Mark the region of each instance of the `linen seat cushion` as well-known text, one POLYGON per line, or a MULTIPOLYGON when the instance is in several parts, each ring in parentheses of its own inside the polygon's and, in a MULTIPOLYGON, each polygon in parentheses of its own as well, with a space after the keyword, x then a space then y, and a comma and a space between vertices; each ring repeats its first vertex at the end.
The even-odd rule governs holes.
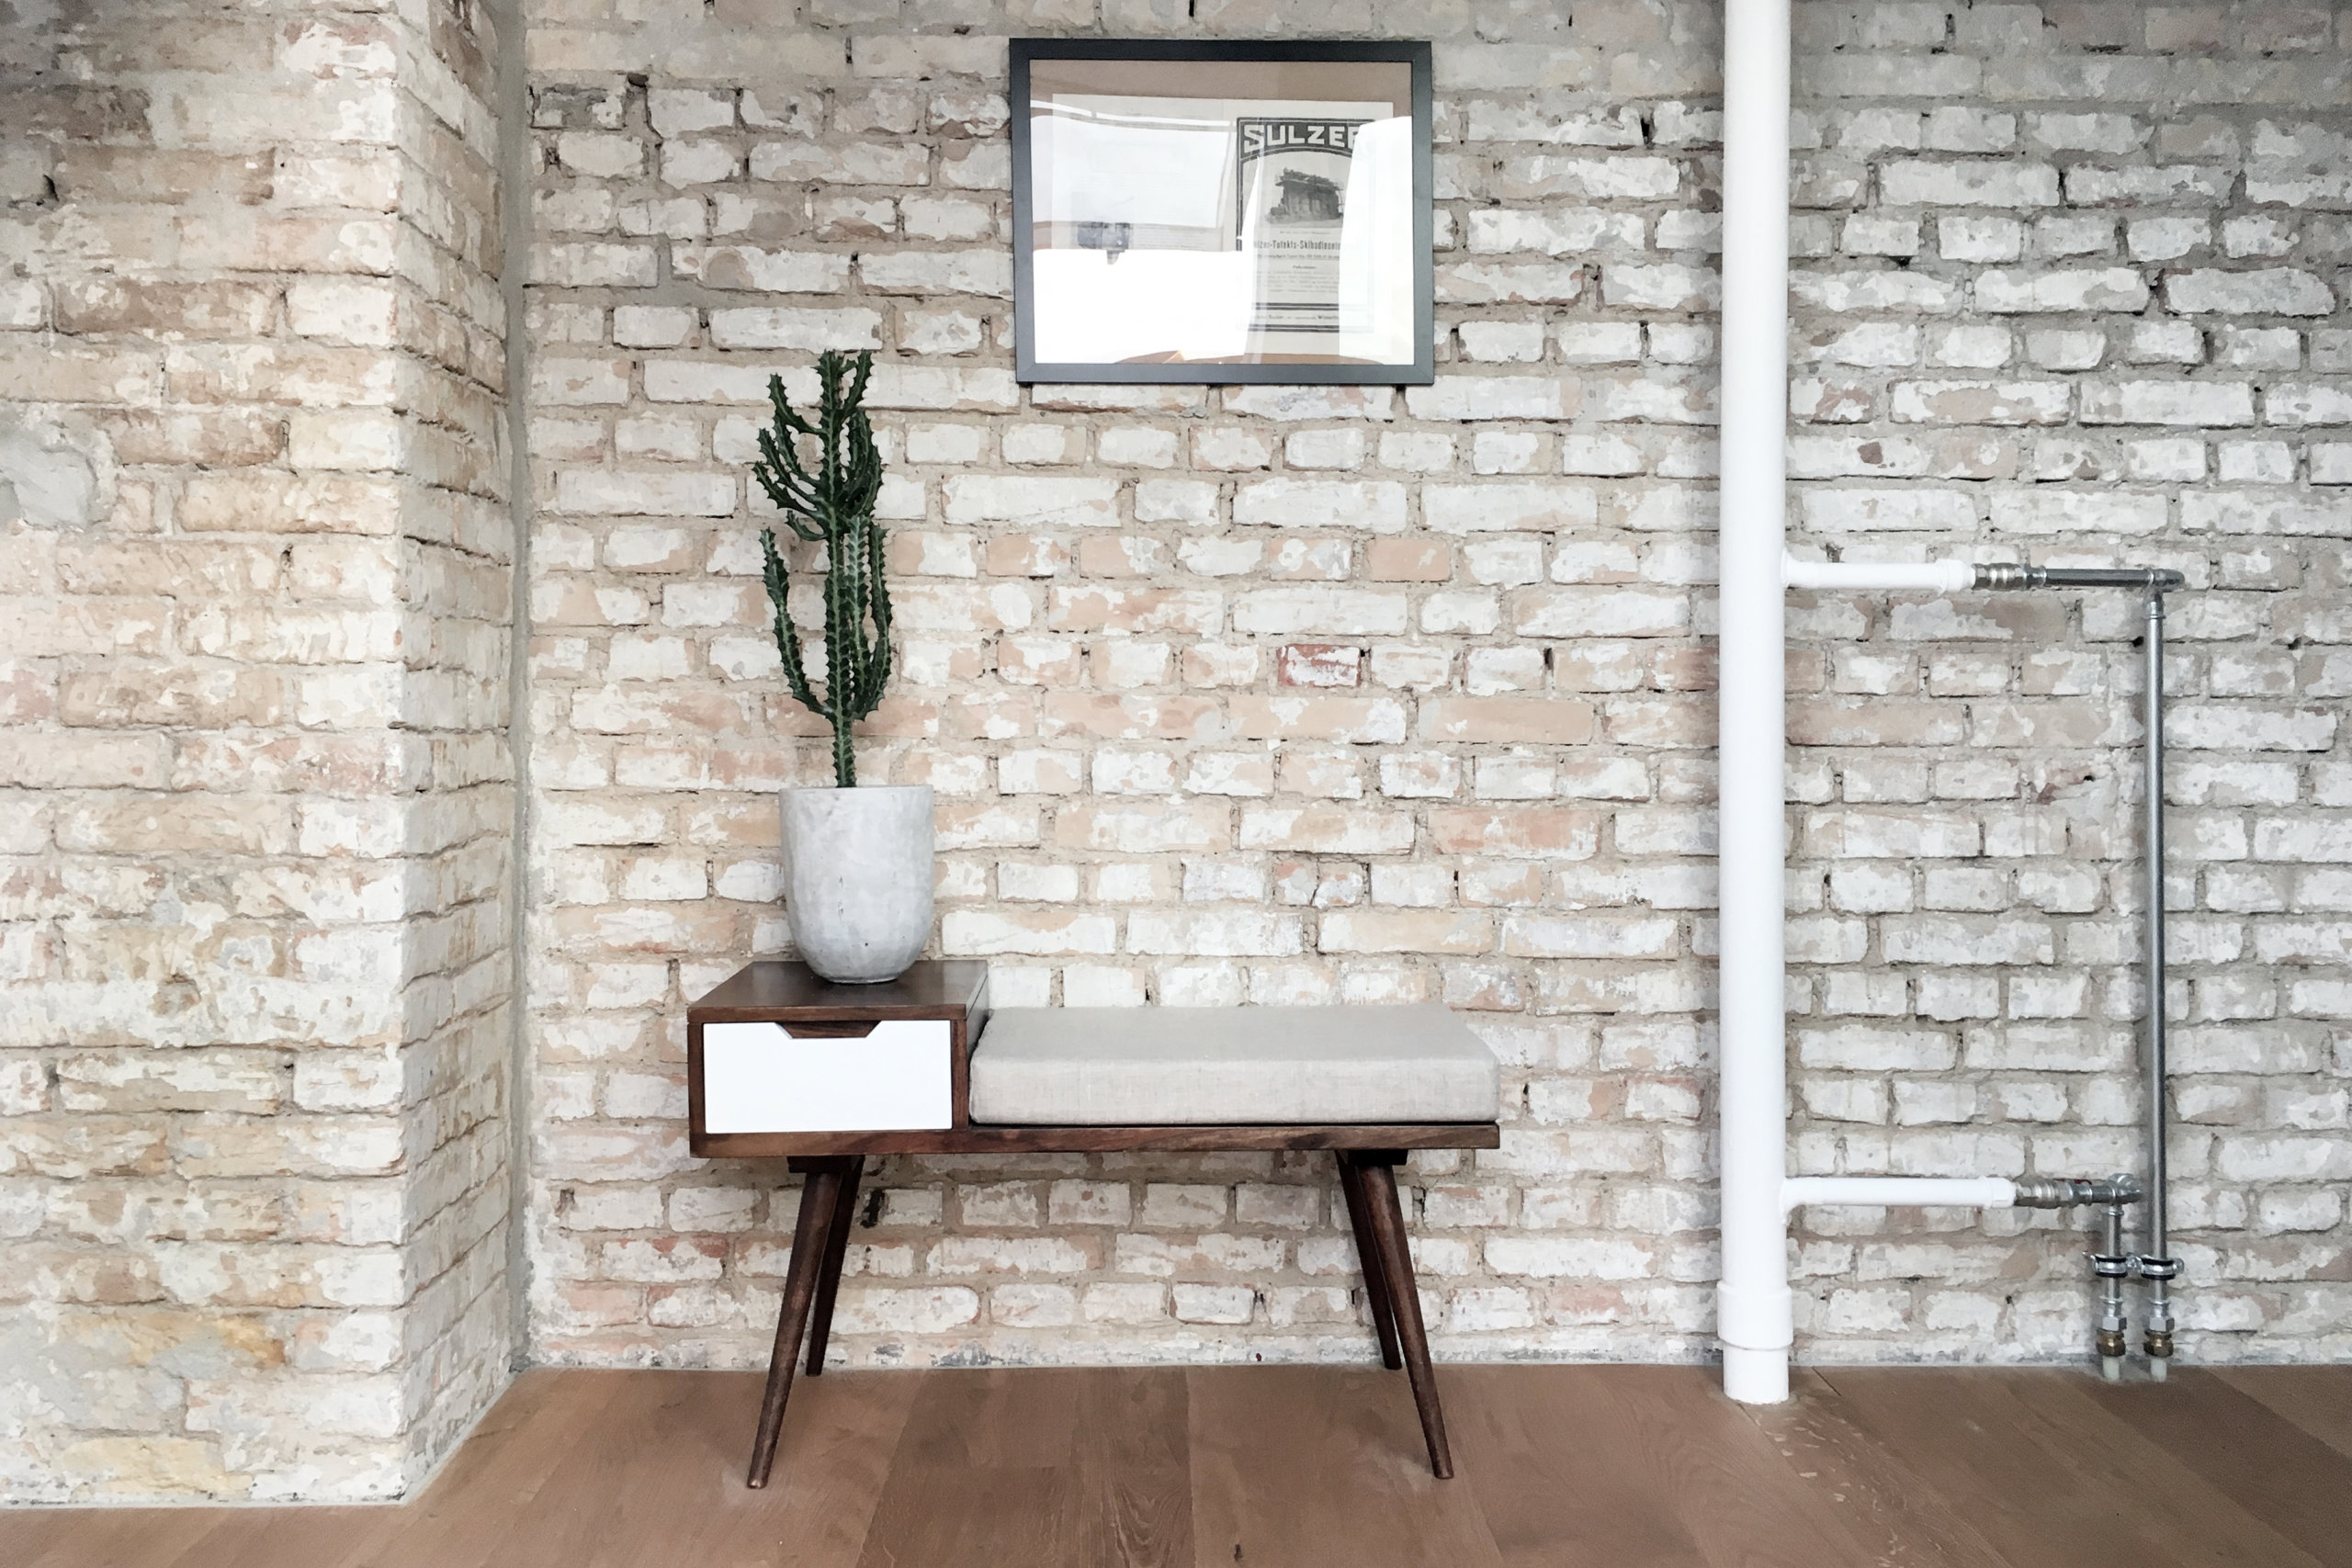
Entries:
POLYGON ((1023 1125, 1148 1125, 1324 1124, 1491 1122, 1498 1114, 1500 1070, 1493 1054, 1455 1015, 1440 1004, 1212 1008, 1011 1008, 993 1010, 970 1059, 970 1115, 976 1123, 1023 1125))

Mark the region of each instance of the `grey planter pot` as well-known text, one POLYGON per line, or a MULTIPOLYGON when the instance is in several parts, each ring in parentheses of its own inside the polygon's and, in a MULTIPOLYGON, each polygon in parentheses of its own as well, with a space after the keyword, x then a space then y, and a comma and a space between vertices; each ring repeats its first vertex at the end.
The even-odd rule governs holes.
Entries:
POLYGON ((838 984, 871 984, 896 978, 920 956, 931 931, 934 881, 933 796, 929 785, 788 789, 780 794, 787 919, 801 958, 821 977, 838 984))

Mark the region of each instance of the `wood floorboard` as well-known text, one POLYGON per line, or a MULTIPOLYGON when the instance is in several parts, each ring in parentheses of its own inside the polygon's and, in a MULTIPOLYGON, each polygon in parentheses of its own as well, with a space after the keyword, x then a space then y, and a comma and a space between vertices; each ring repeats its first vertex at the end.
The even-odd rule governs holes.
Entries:
POLYGON ((669 1439, 685 1450, 693 1490, 673 1533, 633 1533, 627 1553, 614 1557, 614 1568, 854 1568, 865 1548, 910 1411, 926 1379, 922 1373, 834 1371, 796 1382, 770 1485, 756 1492, 744 1484, 744 1468, 764 1383, 761 1373, 707 1374, 707 1389, 669 1439))
POLYGON ((2110 1507, 2075 1477, 2064 1453, 2052 1454, 2025 1429, 2026 1416, 2006 1387, 1973 1391, 1929 1371, 1821 1369, 1818 1375, 1866 1436, 1888 1448, 1943 1506, 1968 1517, 2010 1568, 2143 1568, 2142 1551, 2116 1533, 2110 1507))
POLYGON ((9 1568, 150 1568, 158 1560, 167 1561, 213 1529, 225 1510, 204 1508, 148 1508, 119 1511, 79 1510, 86 1527, 57 1532, 28 1559, 12 1561, 9 1568))
POLYGON ((2174 1460, 2326 1568, 2352 1568, 2352 1460, 2258 1401, 2210 1372, 2191 1369, 2174 1374, 2165 1383, 2117 1386, 2089 1383, 2086 1392, 2110 1417, 2165 1450, 2174 1460))
POLYGON ((1190 1568, 1193 1559, 1188 1378, 1181 1369, 1113 1370, 1089 1377, 1082 1389, 1075 1454, 1084 1506, 1078 1521, 1079 1562, 1147 1568, 1190 1568))
POLYGON ((304 1568, 331 1568, 362 1560, 373 1544, 401 1527, 402 1521, 394 1508, 375 1506, 365 1507, 316 1507, 294 1512, 277 1509, 243 1508, 218 1510, 215 1523, 184 1551, 169 1556, 160 1552, 147 1560, 149 1568, 238 1568, 254 1562, 278 1559, 303 1563, 304 1568))
MULTIPOLYGON (((537 1540, 518 1553, 511 1542, 492 1560, 500 1568, 521 1562, 547 1568, 575 1568, 587 1562, 616 1568, 650 1551, 673 1548, 702 1522, 706 1507, 724 1494, 729 1481, 741 1490, 743 1462, 740 1442, 730 1465, 712 1443, 697 1442, 697 1415, 716 1398, 722 1399, 738 1379, 700 1372, 670 1371, 658 1373, 658 1397, 634 1412, 616 1406, 611 1418, 629 1420, 640 1435, 636 1455, 623 1472, 599 1473, 594 1484, 558 1496, 559 1506, 573 1508, 581 1547, 544 1551, 537 1540)), ((742 1431, 757 1420, 755 1404, 742 1431)))
POLYGON ((401 1568, 413 1563, 434 1563, 438 1568, 472 1568, 489 1556, 517 1520, 537 1517, 547 1490, 571 1458, 604 1433, 605 1414, 629 1392, 637 1373, 538 1369, 520 1376, 415 1502, 397 1509, 394 1520, 356 1543, 356 1551, 322 1565, 303 1561, 300 1568, 401 1568))
POLYGON ((1089 1370, 997 1370, 926 1379, 910 1409, 860 1562, 863 1568, 981 1568, 989 1563, 1077 1562, 1072 1517, 1079 1506, 1073 1466, 1077 1405, 1089 1370))
POLYGON ((2251 1563, 2281 1568, 2312 1568, 2314 1561, 2260 1514, 2247 1511, 2232 1495, 2099 1403, 2101 1398, 2131 1393, 2165 1394, 2169 1387, 2141 1383, 2114 1389, 2086 1373, 2050 1371, 2018 1379, 2019 1395, 2068 1437, 2085 1469, 2099 1474, 2109 1492, 2149 1534, 2164 1538, 2187 1564, 2251 1563))
POLYGON ((1710 1568, 1719 1563, 1800 1568, 1859 1560, 1860 1547, 1829 1504, 1790 1467, 1770 1439, 1718 1392, 1715 1373, 1702 1368, 1480 1367, 1458 1369, 1473 1392, 1468 1403, 1480 1416, 1474 1483, 1492 1533, 1508 1563, 1637 1568, 1710 1568))
POLYGON ((2314 1367, 2262 1366, 2213 1369, 2213 1376, 2256 1400, 2341 1454, 2352 1458, 2352 1365, 2314 1367))
MULTIPOLYGON (((1200 1568, 1328 1568, 1333 1564, 1443 1563, 1448 1568, 1502 1568, 1503 1561, 1482 1517, 1475 1490, 1433 1477, 1405 1374, 1376 1368, 1250 1366, 1194 1369, 1189 1375, 1193 1562, 1200 1568)), ((1457 1368, 1439 1367, 1435 1376, 1450 1414, 1466 1407, 1457 1368)))
POLYGON ((1794 1474, 1829 1502, 1866 1562, 1892 1568, 2007 1568, 2005 1561, 1962 1513, 1950 1506, 1928 1482, 1858 1425, 1826 1382, 1807 1369, 1792 1369, 1791 1400, 1781 1404, 1741 1407, 1744 1415, 1772 1439, 1794 1474))
POLYGON ((34 1506, 21 1506, 0 1509, 0 1563, 14 1565, 31 1562, 61 1536, 79 1529, 92 1517, 90 1510, 34 1506))
POLYGON ((1652 1461, 1671 1477, 1679 1516, 1709 1564, 1747 1568, 1815 1568, 1826 1562, 1857 1562, 1860 1547, 1828 1503, 1792 1472, 1770 1440, 1720 1389, 1719 1378, 1709 1368, 1642 1368, 1653 1380, 1642 1389, 1612 1383, 1612 1392, 1629 1419, 1636 1420, 1652 1461))
POLYGON ((2312 1559, 2103 1411, 2087 1394, 2088 1374, 2056 1371, 2007 1371, 1986 1377, 1914 1369, 1832 1369, 1821 1375, 1866 1431, 1888 1444, 2016 1568, 2312 1568, 2312 1559))
POLYGON ((1595 1379, 1545 1377, 1546 1368, 1447 1368, 1468 1394, 1452 1405, 1459 1453, 1457 1478, 1474 1490, 1503 1562, 1514 1568, 1557 1564, 1561 1568, 1679 1568, 1704 1561, 1656 1476, 1605 1426, 1612 1418, 1595 1379))
POLYGON ((662 1437, 651 1419, 680 1382, 702 1374, 649 1371, 565 1371, 589 1383, 567 1427, 548 1421, 544 1462, 527 1470, 519 1462, 462 1476, 441 1496, 429 1492, 425 1501, 440 1505, 426 1529, 393 1535, 368 1558, 365 1568, 568 1568, 592 1563, 613 1540, 617 1515, 626 1519, 639 1471, 660 1451, 662 1437))
POLYGON ((2352 1367, 2184 1369, 2166 1385, 2107 1386, 2082 1373, 2047 1370, 1833 1369, 1798 1373, 1787 1405, 1737 1407, 1701 1367, 1445 1366, 1437 1369, 1457 1452, 1457 1480, 1431 1477, 1403 1375, 1358 1366, 830 1372, 797 1385, 771 1488, 750 1492, 741 1475, 761 1396, 756 1373, 538 1371, 521 1377, 418 1500, 403 1506, 323 1508, 0 1509, 0 1564, 7 1568, 2352 1568, 2352 1367))

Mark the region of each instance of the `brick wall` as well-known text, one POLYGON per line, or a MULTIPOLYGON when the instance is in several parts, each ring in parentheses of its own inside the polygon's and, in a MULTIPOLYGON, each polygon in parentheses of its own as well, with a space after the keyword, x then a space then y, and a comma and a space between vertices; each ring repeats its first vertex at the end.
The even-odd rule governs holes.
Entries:
MULTIPOLYGON (((989 956, 1006 1001, 1113 1005, 1439 997, 1470 1014, 1510 1065, 1505 1148, 1415 1165, 1415 1246, 1443 1354, 1698 1358, 1712 1331, 1712 513, 1719 7, 1659 2, 1519 8, 888 0, 534 6, 528 106, 499 122, 484 12, 275 6, 43 10, 0 36, 0 1491, 12 1498, 388 1495, 413 1484, 504 1375, 508 1002, 527 976, 531 1352, 594 1364, 753 1365, 763 1356, 797 1194, 782 1172, 684 1156, 682 1007, 749 953, 782 953, 773 791, 824 775, 822 750, 775 678, 742 472, 765 378, 830 346, 876 348, 904 670, 861 766, 941 792, 941 952, 989 956), (1003 36, 1094 29, 1112 36, 1394 33, 1438 43, 1440 380, 1428 389, 1018 389, 1010 374, 1003 36), (496 141, 532 140, 530 684, 511 689, 496 141), (528 942, 509 951, 513 713, 531 762, 528 942)), ((2340 1357, 2351 1349, 2352 1043, 2352 128, 2342 6, 1800 6, 1794 531, 1806 550, 2176 565, 2174 690, 2178 1182, 2190 1358, 2340 1357)), ((2134 608, 2120 596, 1794 599, 1792 931, 1798 1169, 2081 1173, 2135 1164, 2134 608)), ((854 1361, 1362 1358, 1371 1347, 1321 1162, 1207 1157, 888 1161, 853 1252, 837 1344, 854 1361)), ((1801 1355, 2022 1360, 2079 1354, 2089 1318, 2078 1237, 2043 1218, 1815 1210, 1801 1240, 1801 1355)))
MULTIPOLYGON (((776 677, 742 472, 765 377, 828 347, 875 347, 905 673, 862 744, 864 775, 940 791, 942 953, 988 955, 1005 1002, 1151 1005, 1439 998, 1469 1013, 1510 1065, 1503 1150, 1416 1162, 1416 1247, 1442 1354, 1698 1357, 1712 1327, 1713 508, 1719 8, 1708 4, 1434 7, 815 0, 793 28, 727 2, 648 17, 548 0, 535 7, 534 747, 535 1332, 544 1355, 581 1362, 751 1365, 763 1357, 796 1195, 781 1173, 684 1156, 683 1004, 747 954, 781 953, 772 792, 823 771, 776 677), (1004 33, 1100 30, 1114 37, 1386 33, 1437 40, 1439 380, 1424 389, 1018 388, 1011 378, 1004 33)), ((2341 1354, 2352 1342, 2344 1205, 2351 778, 2342 726, 2352 412, 2345 13, 2321 7, 1801 6, 1795 523, 1808 548, 2178 566, 2196 587, 2175 606, 2179 1180, 2190 1357, 2341 1354)), ((2085 1172, 2134 1166, 2134 605, 2119 597, 1816 598, 1792 605, 1796 1168, 1808 1171, 2085 1172)), ((853 1361, 1364 1356, 1371 1349, 1320 1161, 1234 1158, 889 1161, 851 1260, 840 1349, 853 1361)), ((1801 1242, 1803 1354, 2023 1359, 2079 1354, 2089 1332, 2081 1240, 2045 1218, 1815 1211, 1801 1242)))
POLYGON ((410 768, 399 812, 405 888, 401 946, 404 1282, 409 1292, 399 1345, 405 1489, 449 1450, 506 1384, 515 1350, 507 1267, 512 1201, 510 1069, 518 961, 513 950, 514 816, 512 633, 516 534, 509 487, 506 355, 496 75, 501 12, 471 0, 433 0, 387 17, 404 101, 398 343, 412 392, 394 468, 402 480, 402 665, 398 727, 410 768))
POLYGON ((0 72, 0 1495, 15 1500, 393 1495, 411 1484, 505 1380, 503 1269, 508 776, 504 678, 510 544, 496 418, 503 392, 485 27, 445 4, 392 11, 288 4, 38 7, 8 22, 0 72))

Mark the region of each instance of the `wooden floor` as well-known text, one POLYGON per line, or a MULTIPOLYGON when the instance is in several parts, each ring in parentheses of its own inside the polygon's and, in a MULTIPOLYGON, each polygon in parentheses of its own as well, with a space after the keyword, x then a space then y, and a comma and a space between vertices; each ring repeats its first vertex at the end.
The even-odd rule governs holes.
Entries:
POLYGON ((716 1373, 535 1371, 520 1380, 418 1501, 392 1508, 0 1511, 0 1565, 31 1568, 729 1568, 741 1563, 875 1568, 1105 1568, 1117 1564, 1644 1568, 1713 1565, 2097 1568, 2352 1564, 2352 1367, 2182 1371, 2170 1384, 2110 1387, 2069 1371, 1839 1370, 1804 1375, 1790 1405, 1747 1410, 1723 1400, 1712 1373, 1697 1368, 1451 1366, 1439 1369, 1460 1473, 1451 1483, 1430 1478, 1402 1374, 1346 1368, 831 1372, 796 1388, 773 1489, 747 1492, 741 1474, 760 1398, 756 1376, 716 1373))

